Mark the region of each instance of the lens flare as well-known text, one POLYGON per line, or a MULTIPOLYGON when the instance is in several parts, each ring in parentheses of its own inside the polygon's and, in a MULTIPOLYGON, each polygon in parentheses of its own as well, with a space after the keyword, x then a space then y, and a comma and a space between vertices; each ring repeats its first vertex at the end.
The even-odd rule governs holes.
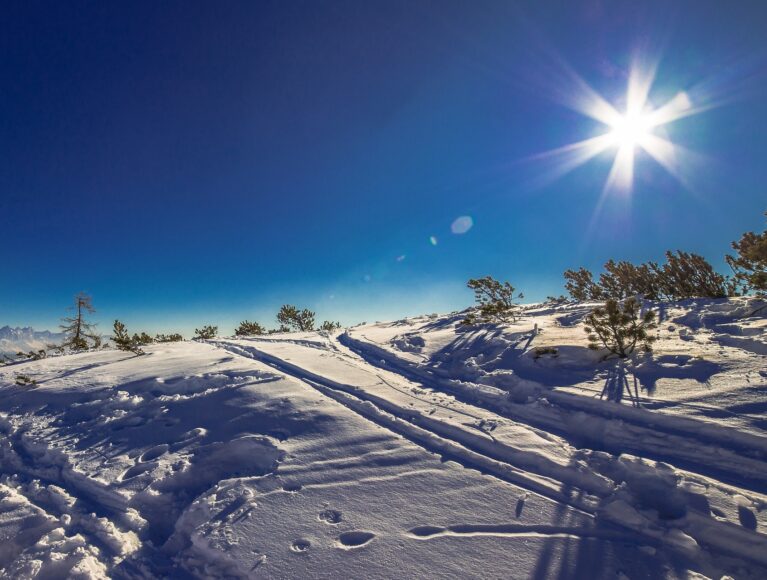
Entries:
POLYGON ((451 233, 459 235, 464 234, 470 230, 474 224, 472 217, 468 216, 460 216, 452 222, 451 227, 451 233))

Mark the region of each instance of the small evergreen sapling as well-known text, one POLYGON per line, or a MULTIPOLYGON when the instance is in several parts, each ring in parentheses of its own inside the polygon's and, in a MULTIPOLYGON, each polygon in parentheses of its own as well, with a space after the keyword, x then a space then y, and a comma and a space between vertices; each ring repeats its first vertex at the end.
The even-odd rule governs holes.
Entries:
POLYGON ((523 294, 519 293, 515 298, 515 288, 508 282, 501 282, 489 276, 477 279, 471 279, 467 282, 467 286, 474 291, 476 301, 478 305, 476 312, 472 312, 463 320, 463 324, 469 325, 481 323, 501 323, 515 320, 518 307, 514 300, 523 298, 523 294))
POLYGON ((335 321, 328 321, 326 320, 320 325, 319 330, 328 332, 332 332, 336 330, 341 328, 340 322, 335 321))
POLYGON ((130 336, 125 325, 118 320, 115 320, 113 326, 113 332, 112 341, 118 350, 132 352, 138 356, 144 354, 144 352, 136 341, 135 338, 130 336))
POLYGON ((183 336, 178 333, 174 333, 170 334, 156 334, 154 341, 158 343, 178 342, 183 341, 183 336))
POLYGON ((199 329, 195 329, 195 339, 199 339, 203 340, 212 339, 216 337, 218 333, 218 326, 206 325, 199 329))
POLYGON ((588 335, 590 349, 597 350, 603 347, 621 358, 627 358, 634 352, 637 347, 641 347, 646 351, 650 351, 652 343, 656 340, 656 336, 652 333, 657 327, 655 320, 655 313, 649 310, 640 316, 640 303, 636 298, 632 297, 625 300, 622 304, 615 299, 608 299, 603 307, 596 307, 586 318, 586 325, 585 330, 588 335))
POLYGON ((136 344, 144 346, 152 344, 155 340, 145 332, 143 332, 140 334, 135 333, 133 336, 133 340, 136 344))
POLYGON ((315 313, 307 309, 300 310, 296 307, 292 305, 283 305, 280 309, 276 317, 278 323, 283 327, 299 331, 310 331, 314 330, 315 322, 315 313))
POLYGON ((235 330, 235 336, 253 336, 265 334, 266 329, 257 322, 251 322, 247 320, 243 320, 235 330))

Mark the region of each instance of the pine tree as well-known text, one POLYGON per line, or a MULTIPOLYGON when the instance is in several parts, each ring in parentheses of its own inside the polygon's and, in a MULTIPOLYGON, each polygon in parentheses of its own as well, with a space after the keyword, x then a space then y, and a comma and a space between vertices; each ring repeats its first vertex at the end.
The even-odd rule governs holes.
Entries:
POLYGON ((585 330, 588 335, 590 349, 597 350, 603 347, 621 358, 628 358, 639 345, 647 351, 651 350, 651 344, 656 340, 656 336, 650 333, 658 327, 655 321, 655 313, 649 310, 640 316, 640 303, 636 298, 630 297, 622 303, 613 299, 608 299, 603 307, 596 307, 586 318, 586 325, 585 330))
POLYGON ((252 322, 247 320, 243 320, 235 330, 235 336, 252 336, 265 334, 266 329, 257 322, 252 322))
POLYGON ((599 300, 603 298, 603 294, 602 290, 594 280, 591 272, 585 268, 581 267, 578 271, 570 270, 565 271, 564 276, 566 281, 565 288, 574 300, 579 301, 599 300))
POLYGON ((218 332, 218 326, 205 325, 200 329, 195 329, 195 338, 203 340, 212 339, 216 337, 218 332))
POLYGON ((145 332, 143 332, 140 334, 137 333, 133 335, 133 340, 136 344, 141 345, 149 345, 153 343, 154 339, 145 332))
POLYGON ((320 325, 319 330, 328 332, 332 332, 336 330, 341 328, 340 322, 328 321, 326 320, 320 325))
POLYGON ((134 352, 132 353, 139 355, 144 354, 143 350, 140 347, 135 338, 130 336, 124 324, 118 320, 115 320, 113 326, 113 332, 112 341, 118 350, 134 352))
POLYGON ((677 300, 691 298, 723 298, 734 294, 734 290, 728 283, 726 278, 715 271, 712 265, 702 256, 677 250, 676 252, 666 251, 666 263, 661 267, 654 265, 658 277, 657 280, 659 296, 672 300, 677 300))
POLYGON ((280 309, 276 317, 281 326, 298 331, 309 331, 314 330, 315 322, 315 313, 307 309, 299 310, 294 305, 283 305, 280 309))
POLYGON ((61 318, 63 323, 60 327, 65 336, 65 338, 61 346, 76 352, 89 349, 89 340, 95 342, 97 336, 95 324, 88 323, 85 318, 86 313, 94 313, 95 310, 92 304, 92 298, 88 295, 81 292, 74 297, 75 303, 73 309, 75 313, 74 316, 61 318))
POLYGON ((183 341, 183 336, 178 333, 174 333, 170 334, 156 334, 154 341, 158 343, 162 343, 175 342, 183 341))
POLYGON ((657 270, 657 265, 653 263, 636 265, 626 261, 616 262, 610 259, 604 266, 605 272, 600 275, 599 284, 601 297, 619 300, 640 295, 649 300, 656 300, 659 296, 659 284, 657 270))
POLYGON ((739 241, 732 244, 733 249, 737 251, 737 256, 726 256, 726 260, 735 273, 735 280, 745 292, 753 292, 761 296, 767 296, 767 230, 759 234, 748 232, 744 233, 739 241))
POLYGON ((474 291, 478 311, 469 313, 463 321, 463 324, 471 325, 481 323, 501 323, 515 320, 518 306, 514 300, 524 298, 520 292, 515 299, 515 288, 508 282, 501 283, 490 276, 477 279, 471 279, 467 282, 467 286, 474 291))

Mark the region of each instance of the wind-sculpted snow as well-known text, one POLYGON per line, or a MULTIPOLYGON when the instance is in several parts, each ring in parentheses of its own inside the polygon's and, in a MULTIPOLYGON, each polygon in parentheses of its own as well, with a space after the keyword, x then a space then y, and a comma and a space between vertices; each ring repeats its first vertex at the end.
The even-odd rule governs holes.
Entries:
POLYGON ((588 305, 529 306, 514 326, 472 328, 460 325, 463 313, 362 326, 338 333, 303 333, 150 346, 142 357, 107 350, 0 367, 0 567, 3 577, 392 578, 454 577, 667 578, 707 577, 762 578, 767 575, 767 445, 764 394, 767 388, 764 354, 765 326, 747 299, 694 302, 665 305, 655 354, 620 366, 585 348, 582 324, 588 305), (604 400, 609 382, 625 375, 636 390, 617 402, 604 400), (36 384, 15 385, 16 373, 28 374, 36 384))

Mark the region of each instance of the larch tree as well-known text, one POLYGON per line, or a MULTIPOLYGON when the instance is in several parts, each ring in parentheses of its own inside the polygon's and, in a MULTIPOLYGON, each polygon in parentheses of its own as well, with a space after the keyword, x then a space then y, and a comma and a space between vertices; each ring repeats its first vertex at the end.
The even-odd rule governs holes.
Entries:
POLYGON ((100 342, 100 338, 96 331, 96 325, 87 321, 85 317, 89 314, 95 313, 95 309, 92 304, 92 298, 87 294, 80 292, 74 297, 73 316, 61 318, 63 323, 60 327, 65 337, 61 346, 76 352, 89 349, 89 341, 95 344, 100 342))

